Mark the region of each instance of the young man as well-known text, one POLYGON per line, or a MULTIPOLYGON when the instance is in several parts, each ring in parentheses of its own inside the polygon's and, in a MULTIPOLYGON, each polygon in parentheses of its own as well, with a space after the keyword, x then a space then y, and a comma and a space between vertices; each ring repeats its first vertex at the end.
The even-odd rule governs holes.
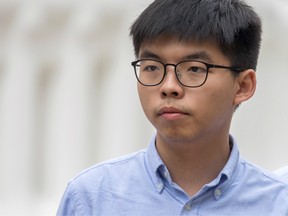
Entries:
POLYGON ((147 117, 156 129, 156 133, 147 149, 113 160, 104 162, 86 170, 69 183, 58 211, 58 215, 121 215, 125 216, 148 215, 162 216, 179 215, 211 215, 215 216, 232 215, 261 215, 281 216, 288 215, 288 185, 282 182, 271 174, 241 159, 236 142, 229 134, 231 120, 236 107, 253 96, 256 85, 255 73, 261 38, 261 21, 255 12, 241 0, 155 0, 139 17, 132 26, 131 32, 137 60, 132 62, 138 82, 138 92, 142 107, 147 117))

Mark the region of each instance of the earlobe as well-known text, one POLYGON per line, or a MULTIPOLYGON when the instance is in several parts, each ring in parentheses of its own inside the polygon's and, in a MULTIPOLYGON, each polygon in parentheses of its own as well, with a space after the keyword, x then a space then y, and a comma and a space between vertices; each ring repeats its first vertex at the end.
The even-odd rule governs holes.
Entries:
POLYGON ((234 103, 236 105, 238 105, 247 100, 253 96, 256 89, 256 72, 252 69, 248 69, 248 70, 241 72, 237 78, 238 85, 237 88, 235 96, 234 103))

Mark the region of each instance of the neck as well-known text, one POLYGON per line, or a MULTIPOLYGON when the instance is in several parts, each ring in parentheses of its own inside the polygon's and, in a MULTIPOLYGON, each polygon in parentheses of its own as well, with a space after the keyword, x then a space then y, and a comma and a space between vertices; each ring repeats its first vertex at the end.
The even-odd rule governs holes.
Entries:
POLYGON ((167 167, 170 173, 172 180, 180 186, 189 196, 193 196, 195 194, 206 184, 210 182, 217 177, 217 176, 226 164, 230 154, 229 140, 228 136, 222 139, 211 139, 204 142, 193 143, 171 142, 163 139, 158 134, 156 141, 156 146, 160 156, 163 161, 167 167))

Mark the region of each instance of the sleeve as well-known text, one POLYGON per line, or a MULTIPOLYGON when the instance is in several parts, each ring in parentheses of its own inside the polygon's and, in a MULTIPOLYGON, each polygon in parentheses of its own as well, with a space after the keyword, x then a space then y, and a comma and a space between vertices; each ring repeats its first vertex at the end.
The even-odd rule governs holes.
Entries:
POLYGON ((57 214, 55 215, 60 216, 76 216, 80 214, 77 214, 75 206, 77 206, 76 205, 73 194, 71 190, 71 189, 70 185, 68 185, 61 200, 60 204, 58 208, 57 214))

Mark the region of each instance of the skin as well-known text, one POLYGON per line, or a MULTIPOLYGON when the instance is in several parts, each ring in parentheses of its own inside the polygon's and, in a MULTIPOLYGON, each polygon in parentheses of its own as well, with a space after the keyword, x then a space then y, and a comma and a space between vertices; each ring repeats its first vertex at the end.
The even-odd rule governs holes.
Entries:
MULTIPOLYGON (((242 72, 236 77, 232 75, 231 71, 225 69, 213 68, 209 70, 208 78, 206 82, 203 86, 196 88, 188 88, 181 85, 176 78, 173 66, 167 66, 167 74, 161 85, 150 87, 144 86, 138 83, 138 92, 141 104, 145 114, 148 119, 157 130, 156 143, 156 147, 162 160, 166 164, 173 181, 179 185, 190 197, 196 193, 206 184, 215 179, 226 163, 229 157, 230 152, 229 141, 229 132, 231 120, 236 106, 248 99, 254 94, 256 83, 255 71, 251 69, 242 72)), ((139 54, 139 59, 144 58, 150 58, 162 61, 164 63, 170 63, 175 64, 183 60, 191 59, 200 60, 209 63, 227 66, 231 66, 229 59, 220 50, 218 46, 214 41, 210 41, 199 43, 188 41, 180 41, 175 37, 167 35, 162 35, 152 41, 146 41, 141 44, 139 54)))

